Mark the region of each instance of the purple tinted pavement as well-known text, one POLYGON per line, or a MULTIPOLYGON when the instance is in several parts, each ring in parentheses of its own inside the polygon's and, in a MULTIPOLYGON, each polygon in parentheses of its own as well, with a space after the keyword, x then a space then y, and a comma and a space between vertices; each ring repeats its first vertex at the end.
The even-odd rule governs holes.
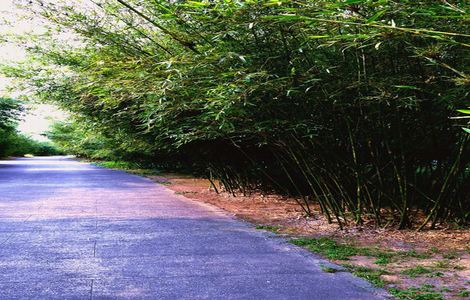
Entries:
POLYGON ((147 179, 119 171, 100 168, 63 157, 46 157, 0 161, 0 299, 384 299, 388 295, 382 290, 373 288, 370 284, 346 272, 328 273, 321 271, 322 265, 339 268, 271 234, 255 230, 251 225, 237 220, 214 207, 186 199, 147 179))

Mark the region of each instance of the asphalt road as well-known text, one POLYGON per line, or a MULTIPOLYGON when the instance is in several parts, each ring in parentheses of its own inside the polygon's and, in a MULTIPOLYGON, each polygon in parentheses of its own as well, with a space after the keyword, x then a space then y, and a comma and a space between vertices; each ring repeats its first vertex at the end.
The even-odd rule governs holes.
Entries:
POLYGON ((271 234, 257 230, 251 225, 235 219, 214 207, 186 199, 147 179, 119 171, 100 168, 63 157, 46 157, 0 161, 0 299, 308 299, 383 299, 386 295, 384 291, 372 288, 370 284, 346 272, 328 273, 321 270, 321 266, 329 263, 271 234))

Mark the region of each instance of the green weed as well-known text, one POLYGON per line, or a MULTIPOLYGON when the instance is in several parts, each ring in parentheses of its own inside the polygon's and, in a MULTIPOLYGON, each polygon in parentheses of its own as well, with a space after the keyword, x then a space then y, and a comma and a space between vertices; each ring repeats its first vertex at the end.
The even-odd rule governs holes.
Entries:
POLYGON ((345 244, 340 244, 333 240, 325 237, 319 238, 306 238, 294 239, 290 242, 296 245, 302 246, 313 252, 318 253, 330 259, 341 260, 348 260, 352 256, 359 255, 365 252, 360 248, 345 244))
POLYGON ((356 266, 349 264, 343 264, 343 266, 347 268, 351 273, 359 277, 363 278, 367 280, 373 284, 378 287, 382 287, 384 286, 386 282, 382 279, 381 278, 382 275, 389 274, 386 270, 374 268, 370 268, 361 266, 356 266))
POLYGON ((461 289, 457 295, 461 297, 470 297, 470 291, 466 290, 467 289, 462 289, 462 291, 461 289))
POLYGON ((126 170, 134 168, 138 168, 139 166, 134 163, 127 162, 123 161, 103 161, 101 162, 95 162, 94 165, 106 168, 110 168, 117 169, 126 170))
POLYGON ((119 161, 104 161, 100 162, 95 162, 93 163, 94 165, 106 168, 123 170, 129 173, 144 176, 160 175, 162 173, 158 170, 153 168, 149 168, 148 166, 142 165, 138 163, 133 162, 119 161))
POLYGON ((455 252, 449 252, 447 253, 446 253, 442 255, 444 257, 442 258, 449 259, 456 259, 460 256, 455 252))
POLYGON ((280 232, 278 231, 282 228, 280 226, 270 225, 260 225, 256 226, 256 229, 263 230, 265 230, 270 231, 275 233, 280 232))
POLYGON ((418 277, 419 275, 428 274, 432 272, 430 269, 421 266, 417 266, 417 267, 406 269, 402 271, 400 273, 408 276, 412 278, 418 277))
POLYGON ((444 300, 444 297, 441 292, 434 290, 433 286, 428 285, 424 285, 420 287, 411 287, 407 289, 401 290, 402 289, 393 288, 389 289, 389 292, 398 299, 415 300, 444 300))
POLYGON ((430 274, 427 276, 431 278, 434 277, 443 277, 444 275, 444 273, 440 272, 435 272, 430 274))
POLYGON ((397 252, 397 255, 399 255, 403 257, 411 257, 421 259, 426 259, 431 257, 432 256, 428 253, 424 252, 418 252, 415 250, 410 250, 408 251, 401 251, 397 252))
POLYGON ((446 260, 439 260, 434 263, 435 267, 438 268, 445 269, 450 267, 450 262, 446 260))
POLYGON ((379 253, 381 254, 377 255, 377 260, 373 263, 380 265, 385 265, 391 263, 393 255, 392 253, 379 253))
POLYGON ((390 252, 383 252, 378 249, 373 248, 357 247, 350 244, 339 243, 327 237, 322 237, 320 238, 306 238, 292 239, 291 242, 296 245, 305 247, 312 252, 318 253, 330 259, 341 260, 348 260, 350 257, 358 255, 374 257, 377 257, 376 264, 386 264, 390 263, 395 254, 390 252))

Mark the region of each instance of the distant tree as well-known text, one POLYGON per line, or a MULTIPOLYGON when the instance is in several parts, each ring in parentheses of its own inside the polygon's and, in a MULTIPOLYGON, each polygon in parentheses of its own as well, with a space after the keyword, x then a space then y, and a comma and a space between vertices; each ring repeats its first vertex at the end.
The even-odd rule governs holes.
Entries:
POLYGON ((20 102, 16 100, 8 98, 0 98, 0 129, 10 129, 15 127, 21 116, 24 110, 24 108, 20 102))

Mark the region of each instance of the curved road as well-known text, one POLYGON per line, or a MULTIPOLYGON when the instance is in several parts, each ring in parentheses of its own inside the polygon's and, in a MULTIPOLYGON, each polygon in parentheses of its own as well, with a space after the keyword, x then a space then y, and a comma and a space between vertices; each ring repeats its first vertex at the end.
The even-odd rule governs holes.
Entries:
POLYGON ((309 253, 267 233, 256 230, 250 225, 234 219, 216 208, 175 195, 164 187, 144 178, 118 171, 100 168, 63 157, 46 157, 0 161, 0 299, 246 299, 383 299, 387 296, 383 291, 372 288, 368 283, 345 272, 329 273, 321 271, 321 265, 328 263, 309 253))

